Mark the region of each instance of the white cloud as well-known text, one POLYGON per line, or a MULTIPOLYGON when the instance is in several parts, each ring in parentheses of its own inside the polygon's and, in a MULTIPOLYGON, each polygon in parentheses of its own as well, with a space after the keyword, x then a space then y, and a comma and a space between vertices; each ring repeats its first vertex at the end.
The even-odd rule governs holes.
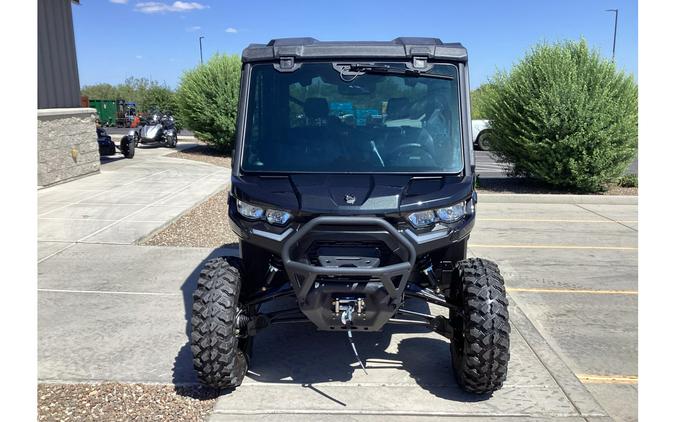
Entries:
POLYGON ((237 29, 232 27, 228 27, 225 31, 227 33, 238 33, 238 30, 237 29))
POLYGON ((128 2, 128 0, 110 0, 111 3, 120 4, 127 4, 128 2))
POLYGON ((193 32, 201 30, 201 27, 199 26, 190 26, 192 27, 187 27, 186 30, 188 32, 193 32))
POLYGON ((209 7, 208 6, 197 2, 191 2, 175 1, 170 4, 168 3, 154 2, 141 2, 136 4, 134 10, 140 12, 150 14, 154 13, 177 12, 185 12, 193 10, 201 10, 209 7))

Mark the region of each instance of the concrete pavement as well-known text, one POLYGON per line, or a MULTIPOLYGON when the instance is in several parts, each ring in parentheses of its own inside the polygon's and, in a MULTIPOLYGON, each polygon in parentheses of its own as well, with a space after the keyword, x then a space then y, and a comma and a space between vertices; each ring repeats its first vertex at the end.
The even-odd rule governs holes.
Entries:
MULTIPOLYGON (((38 253, 40 261, 53 254, 79 243, 131 244, 140 238, 162 227, 174 218, 220 189, 224 188, 229 180, 229 170, 196 161, 164 157, 174 150, 163 148, 139 148, 134 159, 130 160, 117 157, 104 160, 101 173, 63 184, 38 190, 38 253)), ((189 143, 180 147, 189 147, 189 143)))
MULTIPOLYGON (((337 417, 352 420, 396 420, 413 415, 419 418, 483 416, 486 421, 530 417, 537 420, 600 420, 609 415, 617 420, 637 419, 637 205, 479 202, 477 224, 470 243, 470 254, 498 261, 505 276, 511 303, 512 351, 507 384, 490 398, 464 394, 453 381, 448 342, 438 335, 411 328, 389 327, 381 333, 355 333, 356 342, 370 372, 366 376, 357 366, 344 334, 316 332, 309 324, 273 327, 256 337, 253 362, 243 386, 219 398, 209 420, 320 420, 337 417)), ((140 150, 134 160, 118 160, 105 164, 103 174, 39 191, 38 337, 38 377, 41 382, 129 381, 183 384, 195 383, 187 332, 194 283, 204 260, 212 256, 238 253, 235 249, 174 248, 139 246, 134 243, 213 192, 227 182, 227 170, 197 162, 163 157, 167 149, 140 150)), ((424 303, 410 303, 412 309, 427 310, 424 303)))

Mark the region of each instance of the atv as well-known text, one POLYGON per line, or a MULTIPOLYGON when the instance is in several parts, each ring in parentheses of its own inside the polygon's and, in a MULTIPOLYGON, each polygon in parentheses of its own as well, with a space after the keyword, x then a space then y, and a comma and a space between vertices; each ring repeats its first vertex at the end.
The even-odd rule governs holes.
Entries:
POLYGON ((249 367, 254 337, 262 330, 277 324, 311 322, 320 330, 346 333, 356 359, 364 369, 352 332, 380 332, 386 324, 406 324, 425 327, 449 339, 455 378, 464 390, 481 395, 501 388, 508 373, 510 328, 504 280, 496 263, 483 259, 467 257, 467 242, 475 221, 477 200, 471 130, 467 52, 461 44, 426 38, 398 38, 390 42, 321 42, 311 38, 275 39, 266 44, 252 44, 243 51, 239 109, 229 199, 229 224, 240 240, 240 257, 220 257, 204 263, 193 298, 191 339, 194 367, 201 382, 217 389, 239 387, 249 367), (448 310, 442 315, 413 311, 405 303, 418 299, 448 310), (290 308, 269 311, 269 302, 292 297, 290 308), (348 109, 350 118, 342 118, 348 109))

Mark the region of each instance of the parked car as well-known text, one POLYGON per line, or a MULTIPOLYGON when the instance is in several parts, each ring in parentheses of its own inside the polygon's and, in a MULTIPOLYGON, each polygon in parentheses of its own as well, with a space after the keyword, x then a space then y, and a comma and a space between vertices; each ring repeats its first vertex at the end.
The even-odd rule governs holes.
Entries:
POLYGON ((472 128, 474 147, 476 150, 486 151, 490 149, 490 139, 492 135, 492 131, 490 128, 490 124, 489 120, 472 120, 472 128))

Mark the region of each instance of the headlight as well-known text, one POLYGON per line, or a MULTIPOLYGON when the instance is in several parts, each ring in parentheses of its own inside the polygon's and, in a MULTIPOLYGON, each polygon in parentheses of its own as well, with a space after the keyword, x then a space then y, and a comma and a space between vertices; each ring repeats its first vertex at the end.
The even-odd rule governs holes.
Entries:
POLYGON ((411 224, 416 227, 423 227, 430 226, 437 222, 448 223, 453 223, 459 221, 467 215, 473 214, 473 203, 472 199, 467 200, 453 205, 452 206, 429 210, 426 210, 412 213, 407 217, 411 224))
POLYGON ((285 225, 289 220, 291 216, 288 212, 280 210, 271 209, 267 209, 265 213, 266 219, 270 224, 279 225, 285 225))
POLYGON ((436 216, 433 210, 422 211, 413 213, 408 216, 408 220, 416 227, 420 227, 427 226, 433 224, 436 220, 436 216))
POLYGON ((436 213, 441 222, 455 222, 459 220, 464 217, 465 213, 465 203, 459 203, 452 206, 444 208, 437 209, 436 213))
POLYGON ((257 220, 262 219, 265 212, 262 208, 252 205, 251 205, 237 199, 237 209, 240 215, 246 218, 257 220))
POLYGON ((276 225, 285 225, 291 218, 291 214, 286 211, 274 209, 266 209, 253 205, 247 203, 237 199, 237 209, 240 215, 248 219, 255 220, 266 220, 268 223, 276 225))

